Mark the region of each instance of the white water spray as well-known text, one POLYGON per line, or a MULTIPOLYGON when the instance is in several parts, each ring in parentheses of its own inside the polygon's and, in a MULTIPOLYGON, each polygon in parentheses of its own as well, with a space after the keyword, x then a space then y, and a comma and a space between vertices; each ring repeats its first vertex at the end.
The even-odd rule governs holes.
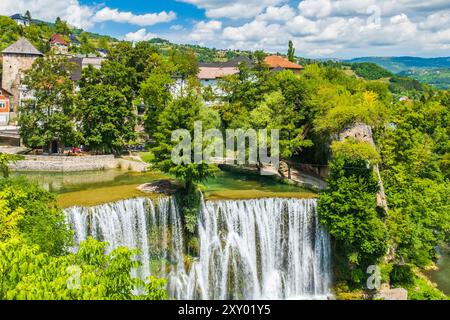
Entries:
POLYGON ((111 249, 121 246, 140 249, 142 253, 139 259, 144 265, 132 275, 146 278, 152 274, 168 278, 168 289, 171 296, 177 299, 324 299, 328 297, 331 283, 331 257, 329 235, 319 226, 316 210, 316 200, 296 199, 269 199, 238 201, 203 201, 198 224, 200 252, 198 257, 185 266, 185 242, 180 214, 174 199, 165 198, 154 202, 143 198, 138 198, 91 208, 73 208, 66 210, 68 221, 75 231, 76 244, 90 236, 109 243, 111 249))

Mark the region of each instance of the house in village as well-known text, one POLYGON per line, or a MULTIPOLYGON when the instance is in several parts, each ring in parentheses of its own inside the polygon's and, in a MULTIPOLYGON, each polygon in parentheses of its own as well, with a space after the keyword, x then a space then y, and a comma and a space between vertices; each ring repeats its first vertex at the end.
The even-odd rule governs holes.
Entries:
POLYGON ((276 72, 276 71, 289 70, 293 71, 295 74, 299 74, 304 68, 304 67, 298 64, 294 63, 283 57, 278 55, 270 55, 272 56, 267 56, 264 60, 265 64, 269 67, 269 69, 276 72))
MULTIPOLYGON (((31 68, 35 60, 43 55, 24 37, 2 51, 3 58, 2 77, 0 84, 0 126, 11 124, 12 120, 16 118, 18 110, 25 100, 33 98, 33 92, 27 89, 22 83, 26 71, 31 68)), ((76 67, 70 78, 75 82, 79 81, 81 78, 82 69, 90 65, 94 66, 94 68, 100 68, 102 63, 106 59, 93 55, 87 56, 78 56, 71 58, 71 61, 76 63, 76 67)), ((58 141, 53 141, 50 152, 58 152, 58 141)), ((64 45, 57 37, 53 37, 54 45, 64 45)), ((66 51, 58 51, 61 53, 66 51)))
POLYGON ((16 117, 17 108, 20 106, 23 100, 30 98, 30 93, 25 86, 22 85, 22 81, 24 77, 24 73, 31 68, 34 62, 39 57, 44 55, 38 50, 25 38, 21 38, 16 42, 2 51, 3 60, 2 77, 2 82, 1 84, 2 92, 8 92, 10 101, 9 106, 9 112, 8 121, 16 117))
POLYGON ((12 96, 12 94, 8 91, 7 90, 0 87, 0 125, 3 126, 8 125, 10 118, 10 100, 12 96))
POLYGON ((82 70, 88 67, 88 66, 92 66, 97 69, 100 69, 102 64, 102 63, 107 59, 103 57, 99 57, 95 55, 77 55, 69 59, 69 61, 75 64, 75 68, 71 76, 72 81, 77 82, 82 79, 82 70))
POLYGON ((20 14, 15 14, 9 17, 14 20, 17 24, 22 26, 26 26, 30 25, 30 21, 24 16, 20 14))
POLYGON ((253 61, 246 57, 237 57, 227 62, 209 63, 199 63, 199 71, 198 78, 202 86, 206 87, 210 87, 215 95, 221 95, 222 93, 217 85, 218 80, 227 76, 232 75, 238 74, 240 71, 239 67, 243 64, 249 66, 253 66, 253 61))
POLYGON ((68 55, 69 53, 69 44, 61 35, 57 34, 53 34, 51 37, 50 42, 49 40, 51 50, 58 54, 64 55, 68 55))

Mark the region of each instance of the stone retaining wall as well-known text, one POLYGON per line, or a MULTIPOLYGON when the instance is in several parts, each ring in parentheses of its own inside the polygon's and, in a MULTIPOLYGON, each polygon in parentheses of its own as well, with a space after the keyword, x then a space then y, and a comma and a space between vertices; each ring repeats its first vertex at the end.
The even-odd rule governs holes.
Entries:
POLYGON ((77 157, 63 156, 25 156, 25 159, 10 165, 11 170, 16 171, 38 171, 61 172, 91 171, 113 169, 120 167, 124 170, 139 171, 145 171, 148 166, 144 163, 116 158, 112 155, 105 155, 103 156, 81 156, 77 157))

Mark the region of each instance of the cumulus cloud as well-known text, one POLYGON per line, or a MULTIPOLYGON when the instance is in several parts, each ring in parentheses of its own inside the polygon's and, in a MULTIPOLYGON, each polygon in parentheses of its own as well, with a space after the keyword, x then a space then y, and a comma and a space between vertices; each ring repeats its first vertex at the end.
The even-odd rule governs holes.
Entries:
POLYGON ((149 32, 148 34, 146 28, 142 28, 135 32, 131 32, 126 34, 124 38, 125 41, 138 42, 142 41, 146 41, 157 37, 157 35, 149 32))
POLYGON ((288 41, 293 40, 299 54, 309 56, 353 56, 357 54, 372 55, 413 54, 423 53, 430 54, 432 50, 444 50, 449 47, 450 23, 450 5, 447 0, 430 0, 425 2, 421 0, 403 0, 399 1, 383 0, 321 0, 285 1, 258 1, 258 5, 253 0, 178 0, 196 5, 206 11, 206 15, 213 16, 223 22, 221 33, 217 30, 206 37, 208 45, 227 48, 252 49, 265 49, 271 51, 286 51, 288 41), (239 19, 236 21, 229 21, 229 19, 239 19))
POLYGON ((331 2, 328 0, 304 0, 299 3, 299 9, 304 17, 313 18, 322 18, 330 15, 331 11, 331 2))
POLYGON ((295 12, 293 8, 288 5, 283 5, 285 6, 279 7, 269 6, 264 13, 257 16, 255 20, 261 20, 275 22, 285 22, 295 17, 295 12))
POLYGON ((226 18, 235 20, 245 18, 253 18, 265 10, 269 6, 277 5, 287 1, 285 0, 211 0, 176 0, 178 1, 192 4, 206 11, 206 16, 209 18, 226 18))
POLYGON ((168 29, 176 31, 180 31, 186 29, 181 25, 173 25, 168 29))
POLYGON ((34 18, 40 19, 46 21, 53 21, 58 17, 66 21, 70 24, 77 27, 88 29, 96 23, 111 21, 122 23, 127 23, 140 26, 150 26, 160 23, 173 21, 176 17, 176 13, 163 11, 158 13, 149 13, 140 15, 136 15, 130 12, 124 12, 112 8, 94 5, 82 5, 79 0, 32 0, 0 0, 0 14, 11 15, 17 13, 23 13, 29 10, 34 18))
POLYGON ((424 21, 420 22, 419 27, 422 29, 432 31, 437 31, 443 28, 450 28, 450 9, 448 10, 438 11, 438 12, 428 15, 426 19, 424 21))
POLYGON ((93 6, 82 5, 78 0, 61 0, 57 1, 51 0, 36 0, 32 1, 26 0, 0 0, 0 13, 4 15, 12 15, 18 13, 25 13, 28 9, 34 18, 41 19, 47 21, 54 21, 58 16, 65 20, 72 25, 83 28, 90 28, 93 24, 91 20, 96 8, 93 6))
POLYGON ((191 40, 196 41, 200 43, 204 43, 205 41, 209 41, 214 40, 217 36, 219 31, 221 31, 222 27, 222 21, 212 20, 210 21, 201 21, 195 24, 195 25, 192 32, 189 37, 191 40))
POLYGON ((93 19, 95 22, 99 22, 112 21, 120 23, 128 23, 140 26, 151 26, 160 23, 169 22, 176 19, 176 13, 172 11, 169 12, 163 11, 159 13, 151 13, 140 15, 136 15, 130 12, 123 12, 116 9, 112 9, 108 7, 104 7, 96 13, 93 19))

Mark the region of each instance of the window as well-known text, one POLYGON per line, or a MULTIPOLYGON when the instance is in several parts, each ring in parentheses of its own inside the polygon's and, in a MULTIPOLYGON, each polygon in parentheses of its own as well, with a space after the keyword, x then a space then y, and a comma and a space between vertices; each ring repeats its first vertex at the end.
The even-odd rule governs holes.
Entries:
POLYGON ((0 101, 0 110, 5 109, 6 109, 6 102, 4 101, 0 101))

